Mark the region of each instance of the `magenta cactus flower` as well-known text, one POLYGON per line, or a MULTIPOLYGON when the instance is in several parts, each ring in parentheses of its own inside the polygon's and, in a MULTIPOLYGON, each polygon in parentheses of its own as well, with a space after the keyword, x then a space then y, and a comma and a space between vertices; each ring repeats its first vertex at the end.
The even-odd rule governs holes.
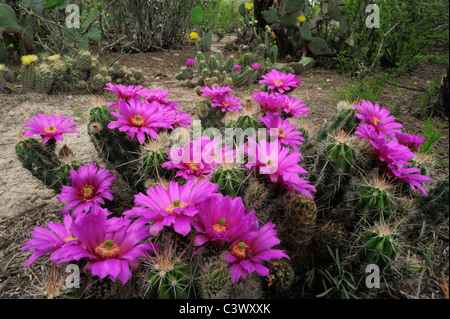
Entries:
MULTIPOLYGON (((24 264, 24 268, 26 268, 33 263, 40 257, 46 254, 51 254, 66 244, 79 244, 79 240, 72 236, 70 228, 73 220, 72 216, 66 214, 62 224, 58 222, 55 223, 50 221, 46 224, 47 228, 45 228, 38 226, 34 227, 31 237, 20 249, 23 250, 29 250, 33 251, 32 255, 28 258, 24 264)), ((49 259, 52 260, 52 254, 49 259)))
POLYGON ((167 98, 171 93, 168 91, 159 89, 157 90, 144 89, 141 93, 141 95, 146 101, 150 103, 156 101, 162 104, 165 104, 169 102, 168 98, 167 98))
POLYGON ((195 64, 195 60, 193 59, 188 59, 185 64, 187 67, 193 67, 195 64))
POLYGON ((415 155, 407 146, 399 144, 396 140, 389 141, 383 138, 379 138, 377 139, 369 141, 377 151, 378 157, 379 160, 387 165, 391 164, 396 165, 399 167, 403 167, 405 165, 410 166, 408 160, 412 159, 415 155))
POLYGON ((120 280, 124 285, 131 278, 132 274, 130 268, 135 269, 139 268, 139 258, 155 253, 159 248, 156 244, 145 242, 149 237, 149 232, 144 220, 137 220, 133 222, 129 219, 116 217, 108 219, 108 213, 106 209, 95 209, 89 214, 83 215, 73 221, 70 229, 72 234, 83 244, 79 245, 66 245, 62 247, 55 252, 57 263, 79 260, 84 258, 88 261, 82 271, 89 273, 102 279, 108 276, 114 282, 120 280))
POLYGON ((277 184, 284 190, 291 194, 293 194, 295 190, 312 199, 314 199, 310 192, 316 192, 316 188, 303 178, 299 178, 299 174, 307 174, 308 172, 298 164, 301 158, 301 154, 298 152, 289 153, 289 148, 281 147, 279 141, 268 142, 263 139, 258 142, 248 137, 248 146, 244 147, 244 151, 248 156, 248 162, 245 166, 248 168, 254 167, 258 167, 260 174, 266 174, 273 183, 277 184))
POLYGON ((79 123, 77 122, 71 122, 71 117, 66 118, 62 115, 58 116, 58 117, 52 113, 48 119, 45 114, 40 113, 36 116, 33 116, 33 119, 28 119, 21 125, 32 129, 23 132, 23 136, 41 135, 44 144, 51 140, 63 140, 62 134, 69 133, 79 133, 78 131, 71 129, 79 123))
POLYGON ((400 132, 395 135, 396 140, 397 139, 398 143, 406 146, 412 150, 418 150, 422 144, 426 141, 427 138, 419 135, 411 134, 400 132))
POLYGON ((374 104, 369 101, 362 100, 361 105, 354 105, 352 106, 362 113, 356 113, 355 116, 362 121, 364 121, 374 127, 380 137, 389 137, 394 138, 396 134, 401 132, 402 125, 395 122, 395 117, 390 114, 389 110, 384 108, 380 108, 379 104, 374 104))
POLYGON ((272 136, 278 136, 278 141, 282 144, 290 146, 296 151, 298 151, 297 145, 301 145, 305 139, 301 136, 302 134, 300 131, 296 130, 296 126, 294 124, 290 124, 289 119, 283 120, 278 113, 267 112, 265 116, 259 118, 266 126, 269 130, 268 134, 272 136))
POLYGON ((295 75, 290 73, 286 74, 275 69, 273 69, 265 75, 262 75, 262 79, 258 82, 268 84, 268 89, 276 91, 280 93, 288 92, 296 88, 301 84, 301 80, 295 75))
POLYGON ((62 209, 61 213, 66 214, 73 208, 72 216, 76 217, 79 213, 83 212, 88 213, 91 209, 99 207, 104 203, 104 199, 113 200, 114 198, 110 187, 116 178, 112 172, 108 172, 105 168, 96 166, 93 162, 88 165, 81 166, 76 172, 73 168, 70 172, 71 186, 63 185, 61 190, 61 194, 56 198, 63 202, 70 202, 67 206, 62 209))
POLYGON ((280 243, 280 240, 276 237, 277 233, 275 229, 275 224, 269 222, 264 225, 249 239, 236 239, 231 245, 230 249, 224 253, 224 261, 231 264, 231 279, 233 283, 237 283, 240 279, 244 283, 247 281, 250 274, 255 272, 260 276, 269 276, 269 269, 260 263, 264 261, 268 262, 273 259, 277 259, 285 258, 290 259, 288 255, 283 251, 279 249, 271 249, 280 243))
POLYGON ((180 110, 175 115, 173 126, 174 128, 182 126, 185 127, 189 128, 191 127, 190 123, 192 122, 192 119, 189 113, 185 113, 180 110))
POLYGON ((424 195, 428 197, 428 194, 422 183, 431 181, 432 180, 428 177, 417 173, 421 172, 420 168, 414 167, 402 167, 398 168, 393 164, 389 164, 388 169, 386 175, 389 177, 393 177, 395 182, 402 183, 408 183, 412 191, 415 192, 417 187, 424 195))
POLYGON ((305 105, 301 99, 295 99, 294 97, 290 97, 287 95, 285 95, 285 99, 282 108, 285 114, 289 116, 296 117, 300 115, 307 116, 309 108, 305 105))
POLYGON ((236 64, 236 65, 233 66, 233 70, 236 71, 242 70, 241 69, 241 65, 236 64))
POLYGON ((204 180, 197 181, 189 180, 185 184, 181 186, 176 182, 170 182, 167 189, 158 185, 147 190, 145 195, 141 193, 135 195, 135 207, 123 214, 128 217, 140 217, 146 222, 151 221, 150 234, 156 237, 164 227, 169 227, 173 226, 174 231, 185 236, 191 231, 194 216, 198 213, 197 205, 213 196, 217 196, 218 185, 204 180))
POLYGON ((222 196, 218 197, 212 197, 202 202, 197 205, 198 212, 195 219, 194 226, 199 234, 194 239, 194 244, 199 247, 207 242, 212 242, 220 247, 227 243, 230 243, 238 239, 248 239, 253 235, 252 230, 257 230, 258 225, 255 215, 255 211, 248 212, 243 204, 242 200, 239 196, 233 199, 229 196, 222 196))
POLYGON ((139 143, 142 144, 146 141, 146 133, 156 140, 158 136, 157 131, 163 128, 172 128, 172 122, 174 124, 175 112, 169 112, 161 106, 161 104, 155 101, 150 103, 144 100, 144 102, 137 98, 132 98, 127 102, 119 100, 120 113, 112 112, 110 114, 117 118, 117 121, 111 121, 108 125, 109 130, 117 128, 122 132, 128 131, 128 139, 133 140, 136 134, 139 143))
POLYGON ((216 98, 219 96, 223 96, 228 94, 229 93, 233 92, 233 90, 228 86, 222 86, 224 87, 212 85, 213 86, 209 87, 206 86, 200 89, 200 92, 202 92, 201 96, 204 96, 212 98, 210 99, 216 98))
POLYGON ((284 95, 277 93, 259 92, 255 92, 252 97, 255 101, 255 102, 259 104, 261 108, 264 112, 274 112, 272 113, 278 112, 283 108, 285 101, 285 99, 284 95))
POLYGON ((224 112, 229 111, 233 111, 237 113, 242 109, 241 104, 242 106, 242 102, 240 98, 233 96, 235 95, 230 95, 226 94, 228 95, 218 95, 212 98, 211 108, 212 107, 220 107, 223 113, 224 112))
MULTIPOLYGON (((122 84, 115 85, 111 83, 107 83, 106 86, 105 90, 107 90, 111 91, 115 93, 118 100, 122 99, 123 100, 127 101, 132 98, 136 98, 140 96, 147 90, 142 87, 142 85, 135 86, 131 85, 130 86, 120 85, 122 84)), ((118 109, 118 103, 116 100, 115 102, 109 105, 108 104, 109 108, 116 110, 118 109)))
POLYGON ((252 69, 256 71, 260 69, 260 64, 258 63, 252 63, 252 69))
POLYGON ((210 177, 215 167, 221 164, 219 156, 221 153, 221 147, 219 147, 219 140, 217 137, 212 140, 203 136, 199 136, 196 140, 192 140, 176 150, 168 150, 169 157, 169 161, 162 164, 162 168, 177 169, 178 171, 175 177, 181 176, 187 180, 193 179, 196 180, 210 177))

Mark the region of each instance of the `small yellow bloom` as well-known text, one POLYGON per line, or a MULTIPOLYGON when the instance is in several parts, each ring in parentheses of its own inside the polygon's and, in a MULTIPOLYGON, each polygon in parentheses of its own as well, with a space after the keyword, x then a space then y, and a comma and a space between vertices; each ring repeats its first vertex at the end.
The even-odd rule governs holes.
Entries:
POLYGON ((0 64, 0 71, 6 70, 4 69, 6 68, 5 64, 0 64))
POLYGON ((49 61, 54 62, 59 60, 60 59, 60 55, 58 54, 54 54, 56 55, 49 56, 48 59, 49 61))
POLYGON ((253 3, 247 3, 249 4, 245 4, 245 8, 248 9, 249 9, 253 7, 253 3))
POLYGON ((198 38, 198 34, 195 32, 191 32, 190 34, 190 38, 194 40, 196 40, 198 38))
POLYGON ((37 59, 38 61, 38 57, 35 55, 26 55, 21 57, 22 63, 24 65, 28 65, 36 61, 37 59))
POLYGON ((298 17, 299 22, 301 22, 301 23, 305 21, 306 19, 306 17, 302 15, 298 17))

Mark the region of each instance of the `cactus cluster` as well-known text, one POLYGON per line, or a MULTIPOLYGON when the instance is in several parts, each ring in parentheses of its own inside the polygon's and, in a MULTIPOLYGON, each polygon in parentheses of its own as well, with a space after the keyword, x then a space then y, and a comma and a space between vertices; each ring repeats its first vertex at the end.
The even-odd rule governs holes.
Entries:
MULTIPOLYGON (((80 50, 75 57, 55 55, 51 56, 44 56, 31 62, 23 63, 17 79, 21 84, 25 91, 34 91, 46 94, 59 91, 82 92, 88 91, 94 93, 98 93, 102 92, 107 83, 112 83, 133 85, 146 80, 141 70, 134 68, 128 68, 120 65, 117 61, 108 66, 103 64, 87 50, 80 50)), ((3 77, 7 82, 12 83, 16 81, 13 71, 6 69, 2 72, 3 77)))

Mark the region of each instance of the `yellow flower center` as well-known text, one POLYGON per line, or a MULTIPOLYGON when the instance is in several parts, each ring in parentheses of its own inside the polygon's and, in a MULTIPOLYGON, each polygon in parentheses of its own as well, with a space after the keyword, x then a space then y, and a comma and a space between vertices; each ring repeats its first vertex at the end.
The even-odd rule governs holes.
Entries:
POLYGON ((197 172, 200 169, 198 164, 193 162, 192 160, 191 162, 186 164, 187 168, 190 168, 188 169, 195 171, 193 172, 197 172))
POLYGON ((54 126, 50 126, 44 129, 45 134, 46 133, 52 133, 57 131, 57 127, 56 129, 54 126))
POLYGON ((226 231, 227 229, 226 222, 224 218, 220 218, 218 223, 213 225, 213 227, 214 231, 219 232, 226 231))
POLYGON ((380 123, 381 123, 381 120, 380 120, 374 116, 372 117, 373 125, 376 126, 380 123))
POLYGON ((277 80, 273 82, 277 85, 281 85, 284 83, 280 80, 277 80))
POLYGON ((285 134, 283 129, 279 129, 279 134, 280 138, 285 138, 285 134))
POLYGON ((137 115, 131 119, 131 123, 135 126, 140 127, 144 125, 145 124, 145 120, 141 115, 137 115))
POLYGON ((176 200, 174 200, 172 205, 168 206, 165 210, 171 215, 173 214, 173 210, 177 208, 184 208, 189 204, 185 202, 181 203, 182 202, 178 199, 176 200))
POLYGON ((249 250, 249 246, 243 242, 239 242, 239 243, 234 245, 231 249, 231 253, 238 259, 240 260, 244 259, 248 256, 249 250))
POLYGON ((77 240, 79 238, 74 237, 72 234, 63 240, 66 242, 68 242, 73 240, 77 240))
POLYGON ((104 260, 116 258, 120 249, 120 247, 119 246, 115 244, 113 240, 106 240, 105 242, 99 245, 95 248, 95 254, 99 259, 104 260))
POLYGON ((95 188, 91 185, 86 185, 82 188, 81 192, 81 196, 82 196, 84 201, 91 201, 93 198, 95 194, 95 188))

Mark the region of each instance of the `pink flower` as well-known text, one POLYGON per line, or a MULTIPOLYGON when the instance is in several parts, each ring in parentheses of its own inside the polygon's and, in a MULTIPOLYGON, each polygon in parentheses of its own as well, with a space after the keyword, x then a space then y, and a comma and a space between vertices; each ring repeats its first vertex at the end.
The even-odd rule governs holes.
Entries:
POLYGON ((263 111, 266 112, 272 112, 274 113, 280 111, 283 107, 285 102, 285 98, 284 95, 277 93, 257 92, 255 92, 252 97, 260 106, 263 111))
POLYGON ((296 151, 298 151, 297 145, 301 144, 305 139, 301 135, 303 134, 299 131, 294 129, 297 127, 293 124, 290 125, 289 119, 283 120, 278 113, 267 112, 265 117, 258 117, 266 126, 269 130, 268 134, 272 136, 278 136, 278 141, 282 144, 290 146, 296 151))
POLYGON ((316 188, 303 178, 299 178, 299 174, 307 174, 308 172, 298 164, 301 158, 301 154, 299 152, 289 153, 289 148, 280 147, 279 143, 276 141, 268 143, 266 140, 260 140, 258 144, 255 140, 248 138, 248 146, 244 147, 244 151, 248 156, 248 162, 245 167, 250 168, 255 166, 259 168, 259 174, 267 174, 272 182, 280 185, 282 189, 286 190, 288 193, 293 194, 295 190, 312 199, 311 191, 316 192, 316 188))
POLYGON ((233 95, 218 95, 212 98, 211 108, 212 107, 220 107, 222 111, 222 112, 231 111, 238 113, 241 108, 242 101, 237 97, 233 95))
POLYGON ((145 195, 141 193, 135 195, 135 207, 128 211, 124 212, 124 215, 130 218, 135 217, 140 217, 146 222, 151 221, 150 232, 155 237, 163 228, 173 226, 174 231, 185 236, 190 232, 193 218, 198 212, 197 205, 213 196, 217 196, 218 185, 211 183, 206 180, 201 180, 197 182, 193 180, 188 180, 185 184, 181 186, 176 182, 170 182, 167 190, 159 185, 147 190, 145 195))
POLYGON ((394 177, 396 182, 403 183, 408 183, 412 191, 415 192, 416 186, 425 196, 429 196, 424 187, 421 183, 428 182, 432 180, 428 177, 420 174, 416 174, 421 172, 420 168, 414 167, 402 167, 398 168, 393 164, 388 164, 388 170, 386 175, 390 177, 394 177))
POLYGON ((263 83, 268 84, 268 89, 274 90, 280 93, 284 93, 286 91, 290 91, 296 88, 301 84, 301 80, 293 74, 290 73, 288 74, 280 72, 273 68, 270 72, 265 75, 262 75, 263 80, 260 80, 259 83, 263 83))
MULTIPOLYGON (((31 235, 31 239, 27 241, 21 249, 22 250, 30 250, 34 251, 24 264, 25 269, 26 268, 40 257, 48 253, 52 254, 66 244, 70 245, 79 243, 78 239, 72 236, 70 228, 73 220, 71 215, 66 215, 63 220, 63 224, 50 222, 46 223, 47 229, 36 225, 31 235)), ((51 255, 50 259, 52 259, 51 255)))
POLYGON ((378 138, 378 134, 375 128, 371 125, 367 123, 363 122, 358 125, 355 131, 355 134, 360 136, 365 139, 370 141, 371 140, 377 140, 378 138))
POLYGON ((233 69, 235 70, 233 71, 238 71, 242 68, 241 67, 240 65, 234 65, 233 69))
POLYGON ((141 93, 141 96, 150 103, 154 101, 156 101, 162 104, 169 102, 168 98, 167 98, 171 93, 168 91, 159 89, 157 90, 144 89, 141 93))
MULTIPOLYGON (((107 83, 107 88, 106 86, 105 90, 109 90, 115 93, 117 98, 117 99, 121 99, 127 101, 131 98, 135 98, 138 97, 146 91, 142 86, 143 85, 139 85, 135 87, 132 85, 128 86, 128 87, 120 84, 116 85, 115 85, 111 83, 107 83)), ((117 110, 118 106, 118 102, 117 101, 109 105, 109 108, 117 110)))
POLYGON ((249 239, 236 239, 231 245, 230 249, 224 253, 224 261, 231 264, 231 279, 233 283, 237 283, 239 279, 244 283, 247 281, 250 274, 255 272, 260 276, 269 276, 269 269, 260 263, 264 261, 268 262, 273 259, 278 259, 285 258, 290 259, 288 255, 281 250, 272 248, 280 243, 280 240, 276 237, 277 233, 275 229, 275 224, 269 222, 264 225, 249 239))
POLYGON ((69 133, 80 133, 70 128, 77 126, 78 122, 74 122, 68 123, 71 121, 71 117, 64 118, 63 114, 58 117, 53 114, 48 118, 43 113, 33 116, 33 119, 26 119, 30 123, 25 122, 21 124, 32 129, 30 130, 22 132, 24 136, 40 135, 43 139, 43 143, 45 143, 52 139, 61 141, 63 139, 62 134, 69 133))
POLYGON ((295 99, 294 97, 290 97, 286 95, 285 94, 285 99, 282 108, 285 113, 290 116, 296 117, 300 115, 307 116, 309 108, 305 105, 301 99, 295 99))
POLYGON ((182 126, 189 128, 192 126, 188 123, 192 123, 192 119, 189 113, 185 113, 180 110, 180 111, 177 112, 175 116, 173 126, 174 128, 182 126))
POLYGON ((116 178, 112 172, 108 172, 105 168, 98 167, 93 162, 88 165, 82 166, 76 171, 72 169, 70 172, 71 186, 62 185, 61 195, 57 196, 58 200, 65 202, 70 202, 67 206, 62 209, 61 213, 65 214, 75 207, 72 214, 75 218, 81 212, 87 212, 96 207, 100 207, 100 204, 104 204, 104 199, 113 200, 112 190, 110 188, 116 178))
POLYGON ((219 96, 223 96, 228 94, 229 93, 233 92, 233 90, 228 86, 223 87, 219 86, 212 85, 211 88, 206 86, 200 89, 200 92, 202 92, 202 96, 206 96, 212 98, 210 99, 216 98, 219 96))
POLYGON ((185 64, 187 67, 191 67, 195 65, 195 60, 192 59, 188 59, 185 64))
POLYGON ((395 135, 396 140, 397 138, 398 143, 406 146, 412 150, 416 150, 426 141, 426 137, 419 136, 417 135, 400 132, 395 135))
POLYGON ((260 69, 260 64, 258 63, 252 63, 252 69, 256 71, 260 69))
POLYGON ((124 284, 131 278, 132 274, 130 268, 139 269, 139 263, 138 259, 155 252, 159 247, 155 244, 143 242, 149 238, 149 232, 144 220, 137 220, 133 222, 129 219, 115 217, 108 219, 108 213, 106 209, 95 209, 89 214, 81 216, 73 221, 70 229, 73 236, 77 238, 81 243, 80 245, 65 245, 59 249, 54 253, 57 264, 64 262, 70 262, 75 260, 86 259, 87 263, 83 269, 84 272, 89 273, 102 279, 109 276, 112 281, 120 280, 124 284))
POLYGON ((405 165, 410 166, 408 160, 412 159, 415 155, 409 148, 403 145, 399 144, 396 140, 388 141, 383 138, 378 138, 369 142, 376 148, 379 160, 383 162, 387 165, 393 164, 399 167, 403 167, 405 165))
POLYGON ((238 239, 247 239, 254 234, 248 229, 257 229, 257 220, 255 216, 255 211, 248 212, 242 202, 242 198, 238 197, 233 199, 229 196, 220 196, 218 197, 212 197, 204 201, 197 205, 198 211, 195 220, 194 226, 199 234, 194 239, 194 245, 200 246, 207 242, 212 242, 218 245, 219 247, 238 239))
POLYGON ((119 100, 120 113, 112 112, 110 113, 119 120, 108 123, 108 128, 111 129, 119 128, 119 131, 124 132, 128 131, 128 139, 133 140, 136 134, 139 143, 143 144, 146 138, 146 134, 155 139, 158 137, 157 130, 164 128, 172 128, 172 122, 174 124, 175 112, 169 112, 161 106, 161 104, 155 101, 150 103, 146 101, 142 102, 139 98, 132 98, 127 102, 119 100))
POLYGON ((162 168, 177 169, 178 171, 175 177, 181 176, 187 180, 193 179, 196 180, 210 177, 215 167, 221 164, 219 156, 222 149, 219 145, 219 140, 217 137, 212 140, 203 136, 199 136, 196 140, 192 140, 176 150, 169 150, 169 161, 163 163, 162 168))
POLYGON ((356 113, 355 116, 359 119, 373 126, 380 137, 389 137, 394 138, 396 133, 400 133, 401 124, 395 122, 395 117, 390 115, 390 111, 384 108, 380 108, 378 104, 374 104, 369 101, 362 100, 361 105, 353 105, 360 113, 356 113))

